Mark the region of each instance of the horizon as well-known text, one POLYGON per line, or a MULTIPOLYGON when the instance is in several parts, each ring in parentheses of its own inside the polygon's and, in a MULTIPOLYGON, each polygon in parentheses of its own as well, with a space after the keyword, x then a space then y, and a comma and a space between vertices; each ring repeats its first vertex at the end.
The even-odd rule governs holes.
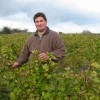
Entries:
POLYGON ((18 0, 2 0, 4 1, 0 1, 0 8, 1 6, 0 13, 0 29, 1 29, 5 26, 12 28, 27 29, 31 32, 34 32, 36 29, 34 25, 33 18, 34 14, 41 11, 42 12, 44 12, 47 18, 48 23, 47 24, 49 28, 53 30, 58 32, 62 31, 66 33, 79 33, 85 30, 88 30, 93 33, 100 33, 100 9, 99 11, 100 5, 99 7, 100 1, 98 0, 77 0, 54 0, 56 1, 52 0, 37 0, 39 1, 31 0, 22 0, 24 1, 18 0), (5 5, 6 3, 6 7, 5 5))

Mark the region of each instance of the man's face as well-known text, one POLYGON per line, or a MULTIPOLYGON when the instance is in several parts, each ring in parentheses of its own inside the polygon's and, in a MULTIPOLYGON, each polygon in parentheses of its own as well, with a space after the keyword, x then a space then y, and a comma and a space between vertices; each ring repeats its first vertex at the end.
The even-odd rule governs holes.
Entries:
POLYGON ((35 20, 35 25, 38 31, 41 32, 45 31, 47 23, 43 18, 44 17, 37 17, 35 20))

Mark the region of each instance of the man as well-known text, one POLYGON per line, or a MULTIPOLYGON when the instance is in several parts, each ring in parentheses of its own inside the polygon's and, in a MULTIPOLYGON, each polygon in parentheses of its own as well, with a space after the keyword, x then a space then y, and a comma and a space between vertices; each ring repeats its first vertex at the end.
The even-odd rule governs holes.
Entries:
POLYGON ((52 52, 57 59, 58 62, 62 57, 63 57, 65 52, 64 48, 64 44, 61 39, 58 33, 54 31, 49 29, 49 27, 47 27, 47 19, 44 13, 40 12, 39 12, 35 14, 33 18, 35 25, 37 30, 36 30, 35 34, 32 34, 32 37, 31 35, 25 44, 22 50, 21 55, 20 54, 18 61, 13 64, 13 68, 20 66, 26 62, 27 62, 33 50, 37 50, 39 52, 39 56, 38 56, 41 61, 45 60, 47 56, 47 52, 52 52))

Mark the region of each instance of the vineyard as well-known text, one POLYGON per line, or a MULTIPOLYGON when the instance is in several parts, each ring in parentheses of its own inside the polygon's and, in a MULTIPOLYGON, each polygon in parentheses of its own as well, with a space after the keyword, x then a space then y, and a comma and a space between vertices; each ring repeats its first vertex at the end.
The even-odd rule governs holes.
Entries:
POLYGON ((21 52, 21 50, 26 40, 30 35, 30 33, 24 33, 20 34, 16 33, 14 34, 0 35, 0 100, 100 100, 100 34, 61 34, 61 36, 63 40, 65 45, 66 51, 65 57, 58 63, 54 63, 51 59, 55 57, 50 53, 48 53, 48 60, 44 63, 38 59, 37 51, 33 51, 33 55, 29 61, 21 67, 19 68, 14 69, 12 68, 12 64, 16 61, 19 56, 21 52))

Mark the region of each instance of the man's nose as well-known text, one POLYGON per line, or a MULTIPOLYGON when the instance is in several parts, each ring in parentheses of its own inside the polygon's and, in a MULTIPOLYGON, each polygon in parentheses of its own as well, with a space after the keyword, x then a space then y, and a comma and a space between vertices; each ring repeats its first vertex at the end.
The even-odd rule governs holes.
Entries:
POLYGON ((41 25, 41 22, 38 22, 38 25, 41 25))

